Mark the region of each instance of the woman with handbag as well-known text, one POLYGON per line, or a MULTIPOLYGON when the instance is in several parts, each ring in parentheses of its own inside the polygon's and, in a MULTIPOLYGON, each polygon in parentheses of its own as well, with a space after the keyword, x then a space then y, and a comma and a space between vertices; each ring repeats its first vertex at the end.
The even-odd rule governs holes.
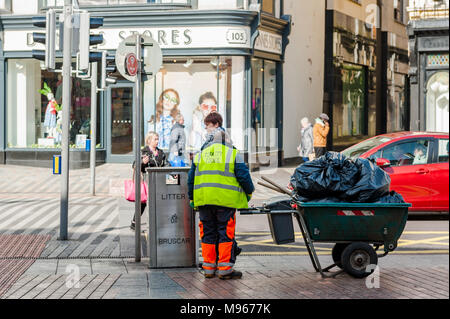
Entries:
MULTIPOLYGON (((148 132, 145 138, 145 147, 141 151, 142 162, 141 163, 141 173, 145 174, 148 167, 162 167, 166 166, 166 156, 164 152, 160 149, 157 146, 159 142, 159 137, 158 133, 150 131, 152 132, 148 132)), ((141 204, 141 216, 145 210, 146 206, 146 201, 141 204)), ((135 217, 134 215, 130 228, 133 230, 135 229, 135 217)), ((133 171, 135 168, 135 163, 133 163, 133 171)))

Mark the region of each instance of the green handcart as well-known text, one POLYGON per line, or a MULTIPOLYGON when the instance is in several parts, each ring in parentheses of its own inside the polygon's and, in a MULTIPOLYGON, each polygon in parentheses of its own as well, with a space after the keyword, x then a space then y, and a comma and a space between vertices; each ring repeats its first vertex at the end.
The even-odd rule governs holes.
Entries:
POLYGON ((408 208, 412 205, 405 203, 398 204, 372 203, 306 203, 298 202, 289 196, 277 197, 260 208, 254 208, 239 211, 243 214, 267 214, 273 239, 276 244, 284 244, 296 241, 292 221, 292 214, 297 220, 308 252, 315 270, 325 277, 333 277, 344 272, 356 278, 363 278, 371 274, 376 268, 379 257, 383 257, 396 249, 398 241, 405 227, 408 216, 408 208), (322 268, 313 243, 335 243, 332 252, 333 264, 325 268, 322 268), (377 252, 380 247, 384 248, 384 253, 378 255, 377 252), (329 272, 333 267, 339 267, 340 271, 329 272))

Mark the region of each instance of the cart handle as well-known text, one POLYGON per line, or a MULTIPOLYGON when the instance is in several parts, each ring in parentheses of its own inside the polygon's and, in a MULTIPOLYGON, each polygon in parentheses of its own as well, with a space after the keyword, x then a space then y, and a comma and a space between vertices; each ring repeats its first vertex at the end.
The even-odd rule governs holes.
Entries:
POLYGON ((256 208, 252 209, 247 209, 237 210, 239 211, 241 215, 264 215, 271 214, 269 215, 276 214, 299 213, 295 210, 272 210, 265 208, 256 208))

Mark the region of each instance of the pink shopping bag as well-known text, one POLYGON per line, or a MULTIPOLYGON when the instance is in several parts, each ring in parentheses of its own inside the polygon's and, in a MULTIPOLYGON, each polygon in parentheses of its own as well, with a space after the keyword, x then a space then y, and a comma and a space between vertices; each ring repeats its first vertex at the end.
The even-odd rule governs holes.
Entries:
MULTIPOLYGON (((126 180, 124 181, 125 185, 125 196, 126 200, 133 202, 135 201, 135 184, 133 180, 126 180)), ((141 203, 146 203, 148 194, 147 189, 147 185, 143 182, 141 182, 141 203)))

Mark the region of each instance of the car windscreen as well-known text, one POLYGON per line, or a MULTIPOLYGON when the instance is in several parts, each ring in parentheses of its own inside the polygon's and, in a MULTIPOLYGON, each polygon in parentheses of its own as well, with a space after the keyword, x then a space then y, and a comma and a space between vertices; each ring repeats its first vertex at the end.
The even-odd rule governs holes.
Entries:
POLYGON ((380 145, 390 141, 393 139, 388 137, 383 136, 379 136, 364 141, 349 148, 341 152, 344 155, 348 157, 358 157, 362 155, 372 149, 380 145))

